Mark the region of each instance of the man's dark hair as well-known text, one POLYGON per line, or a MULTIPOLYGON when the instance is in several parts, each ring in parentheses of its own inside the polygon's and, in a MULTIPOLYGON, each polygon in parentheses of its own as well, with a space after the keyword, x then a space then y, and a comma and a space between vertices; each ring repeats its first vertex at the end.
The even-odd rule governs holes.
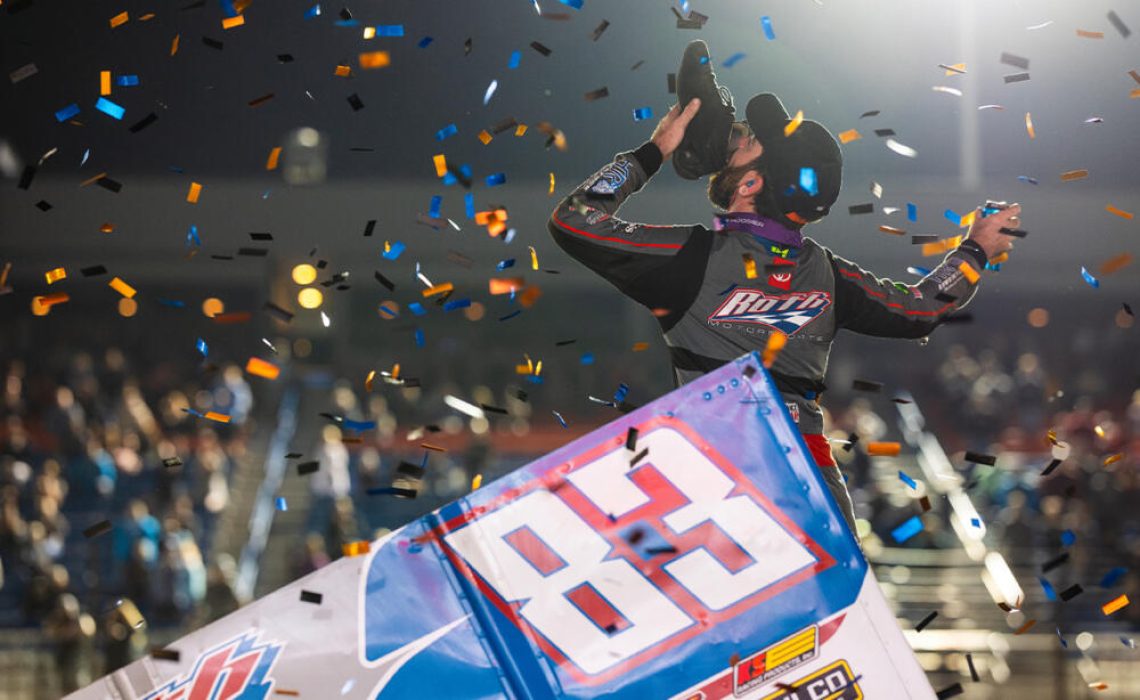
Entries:
POLYGON ((753 205, 757 214, 773 219, 787 226, 799 229, 801 225, 787 220, 777 204, 769 185, 769 180, 763 155, 750 162, 738 167, 728 166, 710 177, 708 185, 708 198, 718 208, 727 211, 731 203, 733 193, 739 186, 745 174, 749 171, 755 170, 765 180, 761 190, 754 195, 753 205))

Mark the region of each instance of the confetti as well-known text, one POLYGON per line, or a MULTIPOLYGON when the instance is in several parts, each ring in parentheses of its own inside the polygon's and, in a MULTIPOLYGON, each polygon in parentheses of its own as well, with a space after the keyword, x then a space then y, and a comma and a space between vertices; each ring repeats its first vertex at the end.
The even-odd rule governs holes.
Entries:
POLYGON ((880 225, 877 229, 881 232, 899 236, 906 235, 906 230, 899 228, 886 225, 880 225))
POLYGON ((920 632, 926 627, 937 617, 938 613, 937 611, 932 611, 923 618, 920 622, 915 625, 915 631, 920 632))
POLYGON ((784 133, 785 137, 790 137, 800 126, 803 122, 804 116, 802 110, 798 110, 796 114, 784 127, 784 133))
POLYGON ((740 61, 746 57, 746 53, 738 52, 726 59, 722 62, 722 66, 726 68, 731 68, 735 65, 740 61))
POLYGON ((917 516, 913 516, 891 531, 891 534, 896 543, 901 544, 912 538, 924 529, 921 519, 917 516))
POLYGON ((979 274, 967 261, 963 261, 958 265, 958 269, 969 282, 971 284, 976 284, 981 279, 979 274))
POLYGON ((323 599, 323 594, 301 589, 300 594, 300 601, 302 602, 320 605, 323 599))
POLYGON ((996 456, 966 451, 963 458, 965 462, 966 462, 991 466, 995 466, 996 462, 996 456))
POLYGON ((1109 589, 1116 585, 1128 571, 1128 569, 1124 567, 1115 567, 1105 574, 1099 583, 1099 586, 1104 589, 1109 589))
POLYGON ((633 110, 633 118, 635 122, 652 118, 653 114, 651 107, 642 107, 633 110))
POLYGON ((116 28, 128 22, 129 20, 129 14, 126 10, 111 18, 109 22, 112 29, 116 28))
POLYGON ((1098 270, 1101 276, 1112 274, 1131 264, 1134 258, 1131 253, 1126 252, 1117 255, 1102 263, 1098 270))
POLYGON ((1083 589, 1080 584, 1074 584, 1059 593, 1059 597, 1063 602, 1067 602, 1083 593, 1083 589))
POLYGON ((1049 581, 1040 575, 1038 579, 1045 596, 1048 601, 1054 601, 1058 598, 1055 589, 1049 581))
POLYGON ((747 279, 755 279, 757 276, 757 265, 751 254, 747 253, 742 254, 745 271, 745 275, 747 279))
POLYGON ((360 540, 362 541, 357 541, 345 543, 342 546, 342 552, 343 556, 348 557, 358 556, 370 552, 370 543, 367 541, 360 540))
POLYGON ((897 442, 869 442, 866 447, 867 454, 873 456, 897 456, 901 450, 901 444, 897 442))
POLYGON ((191 182, 186 199, 187 202, 193 204, 197 204, 199 199, 200 193, 202 189, 202 184, 195 182, 191 182))
POLYGON ((136 290, 120 278, 116 276, 108 283, 111 288, 118 292, 124 297, 130 299, 136 295, 136 290))
POLYGON ((1003 82, 1006 84, 1029 81, 1031 76, 1029 72, 1021 72, 1023 73, 1008 74, 1003 76, 1003 82))
POLYGON ((963 95, 962 91, 960 89, 943 86, 933 86, 932 91, 944 93, 959 97, 963 95))
POLYGON ((965 657, 970 673, 973 682, 979 682, 980 680, 979 676, 974 664, 972 655, 966 652, 965 657))
POLYGON ((885 385, 881 382, 859 379, 855 379, 852 383, 852 389, 856 391, 861 391, 873 393, 880 393, 885 385))
POLYGON ((359 64, 362 69, 374 69, 386 67, 390 65, 390 56, 388 51, 376 51, 374 52, 366 52, 358 54, 358 60, 359 64))
POLYGON ((472 480, 471 487, 471 491, 477 490, 481 487, 483 478, 481 474, 476 474, 472 480))
POLYGON ((180 34, 176 34, 176 35, 172 41, 170 51, 170 56, 174 56, 178 52, 180 41, 180 34))
POLYGON ((364 105, 357 94, 354 93, 346 98, 353 110, 354 111, 358 111, 364 108, 364 105))
POLYGON ((854 129, 850 129, 840 133, 838 137, 841 143, 845 144, 862 138, 860 133, 854 129))
POLYGON ((552 171, 549 174, 549 185, 548 196, 554 195, 556 181, 555 180, 555 175, 552 171))
POLYGON ((1086 268, 1082 266, 1081 269, 1081 274, 1085 282, 1090 286, 1094 288, 1099 288, 1100 284, 1099 280, 1090 273, 1086 268))
POLYGON ((485 92, 483 100, 483 104, 486 106, 494 94, 498 86, 497 80, 492 80, 485 92))
POLYGON ((288 507, 286 499, 284 496, 278 496, 275 501, 275 507, 277 511, 282 512, 288 512, 288 507))
POLYGON ((770 334, 767 341, 762 356, 762 363, 766 368, 770 368, 775 361, 779 354, 786 345, 788 336, 781 331, 777 330, 770 334))
POLYGON ((1115 11, 1109 11, 1107 15, 1108 20, 1121 35, 1124 38, 1128 38, 1132 32, 1124 23, 1115 11))
POLYGON ((244 25, 245 21, 244 15, 236 15, 238 16, 222 18, 222 26, 224 30, 229 30, 229 29, 244 25))
POLYGON ((887 147, 894 152, 902 156, 910 158, 915 158, 917 155, 917 151, 910 147, 896 141, 888 138, 886 142, 887 147))
POLYGON ((601 87, 601 88, 585 93, 584 98, 586 101, 590 102, 607 97, 609 92, 607 87, 601 87))
POLYGON ((1017 636, 1021 635, 1027 632, 1033 627, 1035 626, 1037 622, 1036 619, 1030 619, 1020 626, 1013 634, 1017 636))
POLYGON ((79 104, 73 103, 55 112, 55 116, 58 122, 64 122, 80 113, 79 104))
POLYGON ((272 380, 277 379, 280 373, 280 368, 270 363, 255 357, 250 357, 246 364, 245 371, 252 375, 272 380))
POLYGON ((1123 594, 1103 605, 1101 609, 1104 615, 1108 616, 1129 605, 1130 601, 1127 595, 1123 594))
POLYGON ((1046 562, 1042 566, 1042 572, 1046 573, 1068 562, 1070 556, 1068 552, 1064 552, 1046 562))
POLYGON ((1035 139, 1035 131, 1031 115, 1028 111, 1025 116, 1025 122, 1026 130, 1028 134, 1030 139, 1035 139))
POLYGON ((964 692, 961 684, 957 682, 938 691, 936 695, 937 700, 943 700, 960 695, 964 692))
POLYGON ((110 532, 112 528, 112 523, 108 520, 103 520, 84 529, 83 534, 85 538, 90 539, 110 532))
POLYGON ((848 207, 849 215, 854 215, 869 214, 874 212, 874 203, 864 203, 866 204, 852 205, 848 207))
POLYGON ((45 272, 45 278, 48 285, 66 279, 67 275, 65 268, 59 267, 45 272))
POLYGON ((917 490, 917 482, 911 477, 904 472, 900 470, 898 473, 900 480, 912 489, 917 490))
POLYGON ((776 39, 774 32, 770 16, 761 16, 761 23, 764 34, 767 40, 772 41, 776 39))
POLYGON ((96 109, 117 120, 121 120, 125 111, 123 107, 105 98, 100 97, 95 104, 96 109))
POLYGON ((1132 213, 1119 209, 1111 204, 1106 206, 1106 211, 1114 215, 1118 216, 1127 220, 1132 220, 1134 217, 1133 213, 1132 213))
POLYGON ((38 69, 34 63, 29 63, 9 73, 10 81, 15 84, 38 73, 38 69))
POLYGON ((1076 32, 1077 36, 1079 37, 1091 39, 1104 39, 1104 32, 1088 31, 1090 30, 1077 29, 1076 32))
POLYGON ((1103 466, 1109 466, 1123 459, 1124 455, 1123 453, 1116 453, 1106 458, 1103 462, 1103 466))

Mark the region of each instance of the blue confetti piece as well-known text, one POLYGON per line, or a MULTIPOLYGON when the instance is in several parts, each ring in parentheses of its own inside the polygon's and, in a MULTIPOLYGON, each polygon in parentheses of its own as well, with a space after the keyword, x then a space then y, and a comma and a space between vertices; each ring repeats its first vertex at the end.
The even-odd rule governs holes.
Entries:
POLYGON ((420 302, 413 302, 408 304, 408 308, 413 314, 417 316, 421 316, 426 315, 427 311, 420 302))
POLYGON ((586 352, 582 354, 580 358, 580 365, 586 366, 593 365, 595 361, 595 357, 593 353, 586 352))
POLYGON ((282 512, 286 512, 288 509, 286 498, 282 496, 276 497, 276 510, 282 512))
POLYGON ((1062 635, 1061 631, 1060 631, 1059 627, 1056 627, 1056 634, 1063 648, 1068 648, 1068 644, 1062 635))
POLYGON ((1068 547, 1074 544, 1076 540, 1076 535, 1070 530, 1067 529, 1061 533, 1061 542, 1063 546, 1068 547))
POLYGON ((196 246, 200 247, 202 244, 196 225, 191 225, 188 230, 186 238, 186 247, 196 246))
POLYGON ((776 39, 770 16, 761 16, 761 23, 766 39, 771 41, 776 39))
POLYGON ((355 27, 360 25, 359 20, 354 18, 345 20, 343 19, 339 19, 334 22, 334 25, 338 27, 355 27))
POLYGON ((1001 270, 1002 264, 1000 263, 995 264, 988 261, 984 266, 984 270, 989 271, 999 272, 1001 270))
POLYGON ((504 321, 514 318, 518 316, 522 313, 522 310, 517 310, 505 316, 499 318, 499 322, 504 321))
POLYGON ((746 53, 739 52, 732 55, 721 63, 724 68, 731 68, 737 63, 741 60, 746 57, 746 53))
POLYGON ((1090 286, 1094 288, 1099 288, 1100 284, 1099 280, 1092 275, 1086 268, 1082 266, 1081 269, 1081 274, 1085 282, 1090 286))
POLYGON ((425 48, 431 44, 435 40, 430 36, 424 36, 417 44, 418 48, 425 48))
POLYGON ((159 297, 158 302, 162 305, 173 308, 185 308, 185 302, 178 300, 172 300, 160 298, 159 297))
POLYGON ((978 518, 972 518, 971 521, 971 525, 976 528, 981 528, 982 524, 981 520, 978 518))
POLYGON ((321 8, 319 3, 313 6, 306 11, 304 15, 304 19, 311 19, 320 15, 321 13, 321 8))
POLYGON ((415 342, 418 347, 424 347, 425 343, 425 337, 424 333, 422 329, 417 328, 414 334, 414 338, 415 342))
POLYGON ((1115 567, 1104 575, 1099 584, 1101 588, 1108 589, 1114 587, 1128 571, 1128 569, 1124 567, 1115 567))
POLYGON ((900 480, 912 489, 917 489, 917 482, 912 478, 904 472, 900 470, 898 473, 900 480))
POLYGON ((917 208, 916 204, 908 202, 906 206, 907 210, 907 218, 909 221, 916 222, 917 220, 917 208))
POLYGON ((544 384, 544 377, 540 376, 531 375, 527 377, 527 381, 532 384, 544 384))
POLYGON ((514 266, 516 261, 514 258, 509 258, 501 261, 496 265, 496 269, 500 271, 505 270, 514 266))
POLYGON ((506 179, 505 173, 495 173, 487 176, 486 181, 487 186, 490 187, 497 186, 505 183, 506 179))
POLYGON ((891 534, 896 543, 902 544, 913 537, 924 529, 924 525, 918 516, 913 516, 894 529, 891 534))
POLYGON ((464 198, 465 204, 465 214, 468 219, 474 219, 476 214, 475 210, 474 195, 473 193, 467 193, 464 198))
POLYGON ((1038 179, 1033 177, 1022 175, 1024 176, 1018 176, 1017 180, 1033 185, 1038 185, 1039 183, 1038 179))
POLYGON ((139 85, 139 79, 137 75, 123 75, 117 77, 116 84, 121 87, 133 87, 139 85))
POLYGON ((395 241, 388 246, 388 250, 382 252, 382 258, 389 260, 397 260, 406 248, 406 245, 399 241, 395 241))
POLYGON ((816 172, 813 168, 807 167, 801 167, 799 177, 800 189, 812 197, 818 195, 818 180, 816 172))
POLYGON ((455 300, 446 302, 443 307, 443 311, 447 312, 459 309, 467 308, 471 306, 471 301, 468 297, 463 299, 455 300))
POLYGON ((952 222, 955 226, 959 226, 961 222, 961 216, 952 210, 950 209, 946 209, 943 215, 946 219, 952 222))
POLYGON ((909 273, 917 276, 924 277, 930 274, 931 271, 929 269, 917 266, 910 266, 905 270, 909 273))
POLYGON ((117 120, 121 120, 126 110, 119 105, 100 96, 95 105, 96 109, 117 120))
POLYGON ((376 36, 389 37, 403 37, 405 34, 404 29, 404 25, 400 24, 395 24, 393 25, 377 25, 375 28, 376 32, 376 36))
POLYGON ((1041 586, 1048 601, 1057 601, 1057 595, 1055 589, 1049 581, 1043 577, 1039 576, 1038 579, 1041 586))
POLYGON ((517 50, 512 52, 508 62, 508 69, 517 69, 520 64, 522 52, 517 50))
POLYGON ((73 103, 55 112, 55 116, 58 122, 64 122, 78 114, 79 114, 80 110, 79 106, 75 103, 73 103))
POLYGON ((613 399, 615 404, 621 404, 627 396, 629 392, 629 387, 624 383, 619 383, 619 387, 615 393, 613 399))
POLYGON ((458 133, 457 127, 453 122, 436 132, 436 137, 438 141, 443 141, 447 138, 458 133))
POLYGON ((709 61, 710 60, 708 56, 701 56, 699 60, 699 64, 702 65, 707 65, 709 61))
POLYGON ((437 195, 432 197, 429 209, 429 216, 436 219, 441 218, 441 210, 442 196, 437 195))
POLYGON ((386 304, 382 304, 378 307, 378 311, 382 314, 390 318, 395 318, 399 313, 392 307, 386 304))
POLYGON ((633 120, 636 122, 652 118, 653 114, 651 107, 641 107, 633 110, 633 120))
POLYGON ((194 416, 202 418, 204 415, 196 410, 188 407, 182 407, 182 411, 194 416))
POLYGON ((219 5, 223 11, 224 17, 231 18, 237 16, 238 13, 232 1, 233 0, 219 0, 219 5))
POLYGON ((452 172, 448 171, 444 176, 442 180, 444 185, 448 186, 456 184, 458 180, 452 172))
POLYGON ((377 425, 376 421, 357 421, 346 419, 344 419, 342 423, 343 427, 348 430, 359 433, 375 429, 377 425))
POLYGON ((504 244, 510 244, 514 239, 517 233, 516 229, 510 228, 507 232, 504 238, 504 244))
POLYGON ((580 10, 583 6, 583 0, 559 0, 562 4, 572 8, 580 10))
POLYGON ((557 411, 552 410, 552 414, 558 421, 561 426, 568 429, 569 426, 561 414, 557 411))
POLYGON ((196 347, 199 353, 204 357, 208 357, 208 346, 205 340, 200 338, 196 342, 196 347))

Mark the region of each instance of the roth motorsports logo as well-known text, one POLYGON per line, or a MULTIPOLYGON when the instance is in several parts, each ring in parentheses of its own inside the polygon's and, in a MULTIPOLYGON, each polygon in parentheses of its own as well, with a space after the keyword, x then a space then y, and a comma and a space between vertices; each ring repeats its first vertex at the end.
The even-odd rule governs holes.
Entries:
POLYGON ((776 329, 790 336, 794 334, 821 315, 831 304, 830 293, 823 291, 798 292, 781 295, 772 295, 754 288, 736 288, 728 297, 708 318, 709 324, 760 324, 776 329))

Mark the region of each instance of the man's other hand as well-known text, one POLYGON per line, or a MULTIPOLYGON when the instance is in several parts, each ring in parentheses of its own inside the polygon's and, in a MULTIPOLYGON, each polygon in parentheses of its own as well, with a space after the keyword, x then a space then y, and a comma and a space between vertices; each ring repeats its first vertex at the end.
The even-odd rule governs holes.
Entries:
POLYGON ((673 106, 657 125, 651 137, 651 141, 658 147, 661 152, 663 159, 667 160, 678 147, 683 139, 686 129, 700 108, 700 99, 693 98, 686 106, 683 111, 679 109, 679 104, 673 106))
POLYGON ((1018 203, 1006 206, 1005 202, 1000 202, 995 205, 1002 208, 998 211, 983 218, 981 207, 976 210, 975 217, 966 238, 974 241, 983 248, 988 259, 992 259, 1012 249, 1013 245, 1013 237, 1001 232, 1001 228, 1016 229, 1022 228, 1020 219, 1021 207, 1018 203))

